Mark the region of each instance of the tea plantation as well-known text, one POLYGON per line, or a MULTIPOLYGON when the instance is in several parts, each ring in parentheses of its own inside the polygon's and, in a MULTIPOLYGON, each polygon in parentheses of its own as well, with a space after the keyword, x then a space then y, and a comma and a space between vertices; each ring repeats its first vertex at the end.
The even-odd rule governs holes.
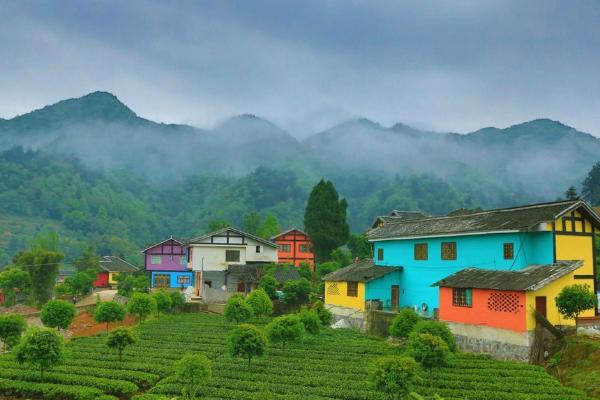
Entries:
MULTIPOLYGON (((326 329, 316 336, 306 336, 302 343, 287 346, 284 352, 279 346, 270 346, 265 356, 254 360, 249 368, 246 360, 230 357, 227 352, 227 332, 234 326, 225 322, 221 317, 207 314, 180 314, 165 316, 137 327, 139 342, 125 350, 123 361, 119 363, 117 355, 106 347, 104 335, 71 340, 67 345, 68 352, 63 363, 47 373, 42 384, 39 372, 19 365, 11 354, 0 356, 0 395, 62 400, 113 399, 156 400, 180 395, 182 386, 171 376, 173 363, 187 352, 202 352, 213 360, 213 377, 200 393, 204 399, 217 399, 342 400, 385 400, 386 396, 374 390, 368 380, 368 369, 372 360, 382 355, 398 353, 401 349, 392 347, 384 340, 370 337, 351 331, 326 329)), ((480 355, 456 354, 446 367, 434 371, 432 375, 425 371, 417 392, 429 399, 437 394, 446 399, 542 400, 547 399, 573 400, 588 399, 582 392, 563 386, 539 367, 519 363, 495 361, 480 355)))

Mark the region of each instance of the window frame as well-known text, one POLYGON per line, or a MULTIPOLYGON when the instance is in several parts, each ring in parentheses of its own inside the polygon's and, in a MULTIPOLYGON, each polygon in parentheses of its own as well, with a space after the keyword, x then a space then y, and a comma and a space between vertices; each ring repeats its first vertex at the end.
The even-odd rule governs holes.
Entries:
POLYGON ((171 279, 170 274, 166 274, 162 273, 164 274, 154 274, 153 277, 153 287, 156 288, 169 288, 170 286, 171 279), (157 284, 157 278, 159 278, 159 282, 162 282, 159 284, 157 284), (162 283, 163 280, 165 280, 166 284, 162 283))
POLYGON ((191 283, 191 277, 188 275, 178 275, 177 278, 177 284, 180 285, 188 285, 188 287, 191 283), (183 279, 183 283, 182 281, 183 279))
POLYGON ((512 242, 507 242, 503 244, 503 256, 504 260, 514 260, 514 243, 512 242), (508 253, 510 253, 510 256, 508 256, 508 253))
POLYGON ((158 265, 162 264, 162 256, 160 255, 151 255, 150 265, 158 265), (154 262, 157 260, 158 260, 158 262, 154 262))
POLYGON ((457 307, 472 308, 472 288, 452 288, 452 306, 457 307))
POLYGON ((455 242, 442 242, 441 245, 441 258, 442 260, 453 261, 457 260, 457 242, 453 241, 455 242))
POLYGON ((377 253, 377 260, 379 261, 383 261, 384 259, 384 249, 380 247, 379 246, 377 253))
POLYGON ((349 297, 358 297, 358 282, 346 282, 346 296, 349 297))
POLYGON ((312 253, 312 250, 311 245, 307 244, 299 244, 299 245, 298 249, 300 253, 312 253))
POLYGON ((418 261, 424 261, 428 260, 428 243, 415 243, 414 246, 414 259, 418 261), (421 251, 424 251, 424 255, 420 253, 418 249, 421 249, 421 251))
POLYGON ((226 249, 225 252, 225 262, 240 262, 241 258, 241 254, 240 250, 226 249), (237 259, 233 259, 229 256, 232 254, 237 254, 237 257, 234 257, 237 259))
POLYGON ((257 254, 262 253, 262 246, 258 245, 256 247, 255 245, 255 250, 257 254))
POLYGON ((280 244, 278 245, 279 251, 289 253, 291 250, 291 245, 289 244, 280 244))

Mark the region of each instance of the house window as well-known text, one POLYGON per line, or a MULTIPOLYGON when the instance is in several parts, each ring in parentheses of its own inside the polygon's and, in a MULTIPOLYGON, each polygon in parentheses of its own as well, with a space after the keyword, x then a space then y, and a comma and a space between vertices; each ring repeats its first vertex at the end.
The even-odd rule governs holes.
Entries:
POLYGON ((441 256, 442 260, 455 260, 457 259, 456 250, 456 242, 443 242, 441 245, 441 256))
POLYGON ((158 265, 156 264, 161 264, 162 260, 162 257, 160 256, 151 256, 151 264, 158 265))
POLYGON ((384 260, 384 249, 382 248, 378 248, 378 253, 377 251, 378 256, 377 257, 379 261, 384 260))
POLYGON ((356 282, 347 282, 347 296, 350 297, 357 297, 358 295, 358 283, 356 282))
POLYGON ((261 253, 261 246, 256 246, 256 253, 261 253))
POLYGON ((190 283, 190 276, 182 275, 181 275, 177 277, 177 281, 178 285, 189 285, 190 283))
POLYGON ((503 250, 505 260, 513 259, 514 257, 514 247, 513 243, 504 243, 504 252, 503 250))
POLYGON ((180 264, 186 264, 186 258, 185 256, 181 256, 179 257, 180 261, 180 264))
POLYGON ((310 245, 306 244, 300 244, 299 249, 300 252, 305 253, 310 253, 311 251, 312 250, 310 245))
POLYGON ((174 259, 174 256, 173 255, 169 255, 169 262, 172 263, 174 259))
POLYGON ((460 307, 472 307, 472 289, 468 288, 453 288, 453 305, 460 307))
POLYGON ((288 244, 281 244, 279 245, 278 246, 280 251, 283 252, 290 252, 290 245, 288 244))
POLYGON ((425 243, 418 243, 414 245, 414 256, 415 260, 427 260, 428 258, 428 245, 425 243))
POLYGON ((154 287, 161 288, 168 288, 170 285, 170 275, 168 274, 155 274, 154 277, 154 287))
POLYGON ((239 262, 240 260, 240 251, 238 250, 226 250, 226 262, 239 262))

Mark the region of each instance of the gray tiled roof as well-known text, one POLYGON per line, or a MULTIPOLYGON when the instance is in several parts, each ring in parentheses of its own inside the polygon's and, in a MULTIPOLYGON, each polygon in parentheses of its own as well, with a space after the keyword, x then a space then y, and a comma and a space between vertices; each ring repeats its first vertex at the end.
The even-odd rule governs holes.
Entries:
POLYGON ((129 272, 131 273, 140 271, 139 268, 133 265, 118 257, 114 256, 103 256, 99 262, 100 268, 108 272, 129 272))
POLYGON ((407 237, 415 237, 472 233, 487 232, 518 231, 530 231, 536 228, 541 222, 549 222, 566 212, 576 208, 585 211, 591 218, 596 226, 600 226, 600 220, 597 214, 583 201, 575 200, 530 205, 526 206, 485 211, 463 215, 439 217, 431 217, 411 220, 391 221, 377 228, 371 229, 366 234, 368 240, 376 240, 407 237))
POLYGON ((402 270, 402 267, 389 267, 377 266, 371 258, 366 260, 360 260, 353 263, 348 266, 329 273, 322 278, 323 281, 336 281, 359 282, 367 282, 381 277, 393 272, 402 270))
POLYGON ((520 270, 513 271, 499 270, 488 270, 476 268, 468 268, 457 272, 431 285, 432 286, 463 288, 474 288, 498 290, 519 291, 535 291, 579 268, 583 265, 582 261, 574 260, 576 261, 559 261, 553 264, 545 265, 532 265, 520 270))

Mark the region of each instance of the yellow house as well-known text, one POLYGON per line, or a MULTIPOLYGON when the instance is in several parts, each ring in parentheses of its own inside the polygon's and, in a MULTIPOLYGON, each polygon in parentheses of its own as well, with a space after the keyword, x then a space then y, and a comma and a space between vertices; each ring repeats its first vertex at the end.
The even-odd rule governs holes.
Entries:
POLYGON ((125 274, 130 273, 135 273, 139 272, 139 268, 133 265, 118 257, 114 256, 103 256, 99 262, 100 267, 104 274, 108 275, 107 281, 108 285, 112 286, 117 285, 116 275, 123 273, 125 274))

